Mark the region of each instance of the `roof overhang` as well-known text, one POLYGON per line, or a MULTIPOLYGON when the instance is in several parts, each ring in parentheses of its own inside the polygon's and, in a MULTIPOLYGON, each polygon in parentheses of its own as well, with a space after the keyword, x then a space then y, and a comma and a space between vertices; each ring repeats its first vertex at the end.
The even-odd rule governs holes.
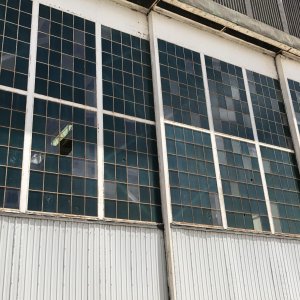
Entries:
POLYGON ((245 15, 230 9, 215 2, 210 0, 132 0, 128 0, 124 2, 128 2, 143 6, 142 11, 148 13, 152 10, 155 10, 161 13, 166 12, 166 14, 171 13, 211 28, 215 30, 220 31, 251 44, 273 52, 276 54, 281 53, 286 53, 300 57, 300 39, 249 17, 245 15))

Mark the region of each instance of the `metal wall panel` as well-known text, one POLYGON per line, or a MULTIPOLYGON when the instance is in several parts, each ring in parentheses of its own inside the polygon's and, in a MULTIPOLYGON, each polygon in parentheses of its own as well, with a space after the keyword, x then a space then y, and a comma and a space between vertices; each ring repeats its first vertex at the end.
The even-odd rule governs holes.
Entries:
POLYGON ((173 228, 173 236, 176 282, 177 294, 177 300, 194 299, 207 299, 254 300, 269 300, 281 299, 300 300, 300 241, 254 235, 230 234, 173 228))
POLYGON ((225 6, 229 8, 244 14, 246 14, 246 9, 245 0, 213 0, 213 1, 225 6))
POLYGON ((252 8, 254 20, 255 19, 265 23, 278 29, 283 30, 283 26, 282 23, 278 4, 277 0, 250 0, 252 8))
POLYGON ((119 226, 82 222, 45 220, 9 217, 0 216, 0 299, 5 300, 22 299, 26 300, 43 299, 132 299, 168 299, 163 232, 155 228, 145 228, 133 226, 119 226))
POLYGON ((283 0, 283 4, 287 20, 289 30, 291 35, 293 35, 300 38, 300 1, 298 0, 283 0))

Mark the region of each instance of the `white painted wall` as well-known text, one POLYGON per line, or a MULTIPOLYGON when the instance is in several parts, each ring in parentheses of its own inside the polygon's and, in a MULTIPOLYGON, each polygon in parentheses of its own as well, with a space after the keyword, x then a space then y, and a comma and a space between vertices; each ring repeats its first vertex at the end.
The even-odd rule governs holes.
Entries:
POLYGON ((147 18, 145 14, 135 11, 132 9, 122 6, 114 1, 108 0, 63 0, 65 1, 57 0, 39 0, 40 3, 74 14, 92 21, 101 23, 105 25, 142 38, 148 39, 148 33, 147 18))
POLYGON ((282 62, 286 77, 289 79, 300 82, 300 62, 285 57, 282 61, 282 62))

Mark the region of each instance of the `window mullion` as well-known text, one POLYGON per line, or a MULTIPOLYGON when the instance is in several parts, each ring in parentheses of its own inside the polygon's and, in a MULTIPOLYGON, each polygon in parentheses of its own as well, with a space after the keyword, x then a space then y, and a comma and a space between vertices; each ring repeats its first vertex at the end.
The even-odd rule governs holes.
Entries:
POLYGON ((98 142, 97 145, 98 167, 98 218, 103 219, 104 217, 104 151, 103 128, 103 99, 102 94, 103 96, 102 79, 102 51, 101 28, 101 24, 96 22, 96 81, 97 91, 96 89, 97 105, 97 113, 98 127, 97 134, 98 134, 97 138, 98 142))
POLYGON ((250 116, 253 132, 255 143, 260 172, 265 198, 266 205, 270 226, 271 231, 273 234, 275 233, 270 201, 267 185, 266 179, 263 162, 260 147, 257 131, 254 114, 251 98, 250 90, 249 85, 247 73, 245 68, 242 69, 243 73, 244 81, 247 98, 250 116))
POLYGON ((227 221, 223 192, 221 176, 219 162, 217 147, 216 142, 216 137, 214 129, 213 118, 211 106, 210 94, 209 90, 207 73, 206 68, 205 55, 202 53, 200 53, 203 78, 205 94, 205 96, 207 104, 207 111, 210 131, 211 131, 210 135, 211 137, 213 157, 215 167, 216 177, 220 207, 223 227, 226 229, 228 228, 227 221))
POLYGON ((23 151, 22 176, 20 198, 20 212, 26 212, 28 203, 30 166, 31 158, 32 129, 33 121, 34 93, 35 85, 36 62, 37 50, 38 29, 39 11, 39 5, 38 1, 33 1, 31 30, 29 64, 28 82, 27 89, 28 92, 27 97, 27 102, 25 124, 24 149, 23 151))

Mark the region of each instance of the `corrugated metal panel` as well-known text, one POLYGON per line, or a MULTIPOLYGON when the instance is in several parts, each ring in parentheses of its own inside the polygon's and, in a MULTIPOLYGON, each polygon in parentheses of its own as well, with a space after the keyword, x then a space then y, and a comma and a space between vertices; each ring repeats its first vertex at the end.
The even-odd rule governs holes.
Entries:
POLYGON ((298 0, 283 0, 283 4, 286 16, 289 29, 290 33, 291 34, 295 36, 300 38, 300 1, 298 0))
POLYGON ((300 241, 253 235, 230 234, 173 228, 173 236, 176 282, 178 300, 193 299, 207 299, 254 300, 266 300, 283 299, 300 300, 300 241))
POLYGON ((251 0, 251 3, 254 19, 258 20, 265 23, 278 29, 283 30, 283 27, 280 14, 279 7, 277 1, 278 0, 251 0))
POLYGON ((229 8, 244 14, 246 14, 246 9, 245 0, 213 0, 213 1, 225 6, 229 8))
POLYGON ((90 223, 31 219, 0 216, 0 299, 5 300, 21 299, 25 300, 44 299, 42 300, 68 299, 168 299, 163 232, 155 228, 144 228, 133 226, 119 226, 90 223))

